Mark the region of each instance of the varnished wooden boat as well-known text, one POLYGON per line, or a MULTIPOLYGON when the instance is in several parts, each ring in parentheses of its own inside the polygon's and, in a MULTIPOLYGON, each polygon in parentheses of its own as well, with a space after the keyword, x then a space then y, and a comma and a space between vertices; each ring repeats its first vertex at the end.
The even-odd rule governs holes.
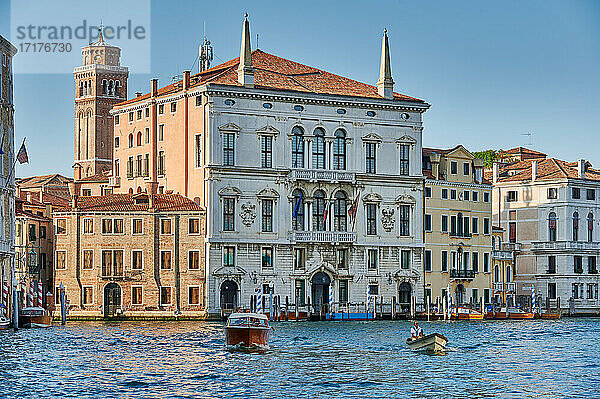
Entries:
POLYGON ((414 339, 408 338, 406 342, 409 347, 414 350, 423 350, 433 352, 439 352, 444 350, 448 340, 446 337, 441 334, 437 333, 433 333, 428 335, 421 338, 414 339))
POLYGON ((533 319, 534 317, 534 313, 524 311, 520 309, 514 308, 509 308, 507 311, 508 315, 508 319, 518 320, 527 319, 533 319))
POLYGON ((561 313, 559 312, 543 312, 541 313, 537 313, 535 314, 535 318, 552 320, 556 320, 561 318, 561 313))
POLYGON ((3 316, 0 316, 0 330, 10 329, 11 321, 7 318, 3 316))
POLYGON ((499 310, 491 311, 486 313, 485 315, 485 319, 492 319, 501 320, 508 319, 508 314, 506 310, 506 308, 500 308, 499 310))
POLYGON ((28 307, 22 309, 19 315, 19 325, 24 328, 46 328, 52 326, 52 318, 44 308, 40 307, 28 307))
POLYGON ((228 347, 255 348, 268 347, 268 342, 270 335, 271 329, 269 325, 267 316, 263 314, 253 313, 234 313, 229 316, 225 329, 226 343, 228 347))
POLYGON ((453 320, 484 320, 484 314, 475 310, 468 308, 460 307, 452 313, 451 318, 453 320))

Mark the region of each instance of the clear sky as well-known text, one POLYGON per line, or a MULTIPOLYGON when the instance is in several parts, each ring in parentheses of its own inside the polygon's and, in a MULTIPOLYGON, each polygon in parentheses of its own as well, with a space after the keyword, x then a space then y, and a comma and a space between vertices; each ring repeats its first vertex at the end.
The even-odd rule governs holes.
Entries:
MULTIPOLYGON (((241 22, 245 11, 249 14, 254 49, 258 32, 260 48, 264 51, 374 85, 379 73, 382 29, 386 26, 390 38, 392 70, 396 91, 426 100, 432 108, 424 114, 423 146, 450 147, 460 143, 472 150, 528 145, 527 131, 532 133, 533 148, 566 160, 587 159, 600 168, 600 1, 415 1, 235 1, 151 1, 151 74, 140 74, 130 70, 129 97, 139 90, 147 93, 151 77, 158 77, 160 85, 168 83, 171 76, 191 67, 197 55, 205 22, 207 36, 214 46, 215 64, 239 56, 241 22)), ((30 164, 17 166, 17 176, 58 172, 71 176, 73 159, 73 74, 20 74, 15 70, 15 142, 27 136, 30 164)), ((10 4, 8 0, 0 0, 0 35, 10 36, 10 4)), ((94 11, 89 20, 100 20, 103 16, 94 11)), ((129 65, 128 54, 123 53, 122 65, 129 65)))

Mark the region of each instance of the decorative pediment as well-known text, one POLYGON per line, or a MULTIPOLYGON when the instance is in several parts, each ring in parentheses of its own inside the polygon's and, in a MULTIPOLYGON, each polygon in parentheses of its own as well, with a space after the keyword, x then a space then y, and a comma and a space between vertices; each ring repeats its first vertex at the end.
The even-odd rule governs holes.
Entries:
POLYGON ((270 199, 278 199, 279 197, 279 193, 275 190, 269 187, 267 187, 260 191, 257 195, 257 197, 261 198, 270 199))
POLYGON ((211 275, 218 277, 229 277, 236 276, 240 277, 249 274, 244 269, 238 266, 230 267, 232 266, 221 266, 213 271, 211 275))
POLYGON ((372 202, 370 203, 376 202, 378 203, 382 201, 382 198, 380 194, 374 193, 370 192, 372 193, 367 193, 367 194, 363 196, 363 202, 372 202))
POLYGON ((223 125, 219 127, 219 131, 238 132, 238 134, 241 130, 241 128, 236 124, 232 122, 230 122, 228 123, 223 125))
POLYGON ((401 194, 403 195, 398 196, 395 201, 397 205, 398 204, 416 204, 416 199, 413 197, 409 195, 401 194))
POLYGON ((398 144, 404 144, 415 145, 417 142, 417 140, 412 137, 408 135, 405 135, 396 140, 397 145, 398 144))
POLYGON ((218 192, 220 196, 239 196, 241 195, 241 191, 238 188, 230 186, 228 186, 221 188, 218 192))
POLYGON ((274 136, 279 134, 281 132, 271 125, 267 125, 257 130, 256 133, 260 135, 272 135, 274 136))
POLYGON ((363 142, 364 141, 377 142, 382 142, 382 137, 374 133, 370 133, 362 137, 363 142))

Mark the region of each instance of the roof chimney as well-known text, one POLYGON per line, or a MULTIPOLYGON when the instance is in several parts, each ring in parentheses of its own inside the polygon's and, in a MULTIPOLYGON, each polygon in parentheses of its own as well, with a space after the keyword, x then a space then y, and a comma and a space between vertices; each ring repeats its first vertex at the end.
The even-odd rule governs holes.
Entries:
POLYGON ((499 163, 495 162, 493 164, 493 184, 496 184, 498 180, 499 170, 499 163))
POLYGON ((151 97, 155 97, 157 96, 158 86, 158 80, 157 78, 153 78, 152 80, 151 78, 151 92, 150 90, 151 97))
POLYGON ((378 94, 386 99, 393 99, 393 88, 394 84, 391 73, 391 67, 389 49, 387 33, 387 29, 384 29, 384 33, 382 43, 381 61, 380 70, 380 74, 378 82, 377 80, 378 94))
POLYGON ((30 203, 31 203, 31 198, 32 200, 31 196, 33 194, 29 191, 27 191, 26 194, 26 201, 30 203))
POLYGON ((190 86, 190 71, 188 70, 184 71, 183 72, 183 90, 188 90, 190 86))
POLYGON ((77 208, 77 203, 79 192, 79 184, 78 184, 74 182, 69 182, 68 185, 69 190, 71 197, 71 206, 72 210, 76 210, 77 208))
POLYGON ((241 47, 238 70, 238 83, 247 87, 253 87, 254 83, 254 71, 252 66, 249 22, 247 18, 248 14, 246 12, 243 24, 241 43, 241 47))
POLYGON ((149 203, 149 207, 148 211, 150 212, 154 212, 154 195, 156 195, 158 186, 158 182, 148 181, 144 183, 146 187, 146 192, 148 196, 149 203))
POLYGON ((583 179, 585 179, 585 163, 586 163, 584 159, 581 159, 577 161, 577 170, 578 178, 583 179))
POLYGON ((538 172, 538 162, 537 160, 533 160, 531 163, 531 178, 532 182, 536 181, 538 172))

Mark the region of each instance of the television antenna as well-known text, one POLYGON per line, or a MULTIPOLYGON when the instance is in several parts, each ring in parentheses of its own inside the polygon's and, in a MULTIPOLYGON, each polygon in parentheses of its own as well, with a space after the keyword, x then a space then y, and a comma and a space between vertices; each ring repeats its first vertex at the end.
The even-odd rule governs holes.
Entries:
POLYGON ((520 134, 523 136, 527 136, 528 138, 528 140, 527 145, 531 147, 532 145, 533 147, 533 141, 532 136, 533 138, 533 133, 529 132, 525 133, 520 134))

